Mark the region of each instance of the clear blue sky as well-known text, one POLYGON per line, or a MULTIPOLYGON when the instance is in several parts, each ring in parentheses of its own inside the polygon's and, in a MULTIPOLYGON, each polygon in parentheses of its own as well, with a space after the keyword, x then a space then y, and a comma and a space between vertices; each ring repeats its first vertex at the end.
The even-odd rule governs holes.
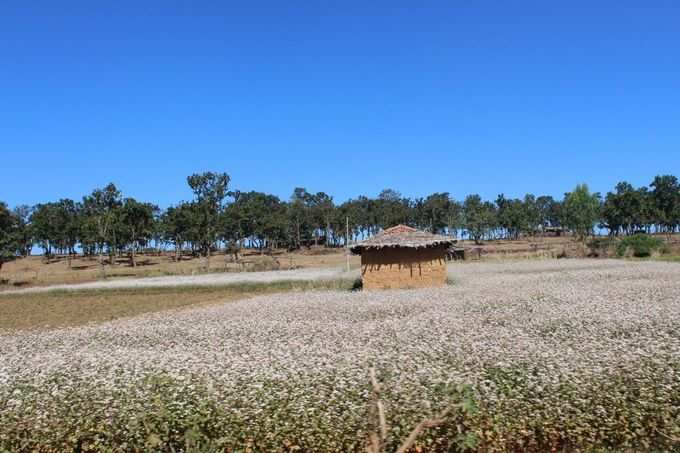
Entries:
POLYGON ((237 189, 266 191, 287 198, 295 186, 331 193, 338 201, 361 194, 374 195, 389 186, 411 197, 446 190, 458 199, 474 191, 489 199, 501 192, 514 197, 529 192, 558 195, 585 181, 595 190, 608 191, 619 179, 643 186, 659 173, 680 174, 680 4, 676 0, 660 1, 618 0, 554 2, 540 1, 356 1, 187 2, 164 1, 70 2, 9 0, 0 12, 0 199, 12 205, 80 196, 113 180, 127 195, 165 205, 191 197, 184 178, 190 173, 204 170, 227 171, 237 189))

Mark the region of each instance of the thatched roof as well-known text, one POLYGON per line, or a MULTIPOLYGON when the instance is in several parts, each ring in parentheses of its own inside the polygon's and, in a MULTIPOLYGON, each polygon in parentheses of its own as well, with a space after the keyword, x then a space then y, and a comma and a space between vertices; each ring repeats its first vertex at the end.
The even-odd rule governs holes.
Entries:
POLYGON ((387 229, 376 235, 351 247, 352 252, 358 254, 365 250, 373 249, 394 248, 423 248, 432 247, 440 245, 450 245, 457 242, 450 237, 441 235, 436 235, 410 227, 403 225, 398 225, 387 229))

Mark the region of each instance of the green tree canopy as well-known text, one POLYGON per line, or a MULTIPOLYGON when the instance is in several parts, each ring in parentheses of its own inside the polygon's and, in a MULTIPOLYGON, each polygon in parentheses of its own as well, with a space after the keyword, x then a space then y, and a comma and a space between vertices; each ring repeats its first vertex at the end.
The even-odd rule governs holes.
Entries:
POLYGON ((16 229, 17 225, 17 219, 9 209, 5 203, 0 202, 0 270, 4 263, 15 259, 17 255, 16 229))
POLYGON ((225 173, 221 173, 205 172, 200 174, 193 174, 187 178, 187 182, 194 193, 196 206, 196 230, 202 251, 205 257, 209 257, 212 247, 218 239, 220 218, 222 212, 224 208, 224 201, 228 194, 228 186, 231 178, 225 173))
POLYGON ((565 225, 575 233, 579 238, 583 239, 592 234, 596 223, 600 220, 600 198, 599 194, 590 192, 587 184, 579 184, 572 192, 565 194, 564 209, 564 219, 565 225))

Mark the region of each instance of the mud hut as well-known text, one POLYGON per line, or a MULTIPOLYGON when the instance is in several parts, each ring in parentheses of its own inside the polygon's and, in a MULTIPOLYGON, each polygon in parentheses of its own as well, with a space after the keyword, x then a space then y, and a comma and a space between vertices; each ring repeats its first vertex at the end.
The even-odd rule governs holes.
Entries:
POLYGON ((456 241, 447 236, 435 235, 403 225, 396 225, 367 240, 358 243, 350 249, 353 253, 361 255, 361 265, 362 281, 364 289, 414 288, 445 285, 447 279, 446 266, 446 255, 448 247, 456 241))

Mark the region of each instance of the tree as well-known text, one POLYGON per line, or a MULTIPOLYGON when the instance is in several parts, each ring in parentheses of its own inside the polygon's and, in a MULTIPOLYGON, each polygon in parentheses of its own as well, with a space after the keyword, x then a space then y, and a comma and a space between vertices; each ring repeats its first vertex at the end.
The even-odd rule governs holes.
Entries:
POLYGON ((83 213, 86 218, 84 219, 94 231, 96 244, 98 249, 100 269, 100 274, 102 278, 106 278, 106 272, 103 255, 105 246, 108 245, 110 253, 115 246, 116 242, 115 236, 110 235, 115 219, 117 209, 121 206, 121 193, 112 182, 102 189, 96 189, 88 196, 84 197, 83 202, 83 213))
POLYGON ((450 199, 449 207, 446 215, 447 217, 447 232, 456 238, 458 235, 458 231, 463 228, 463 205, 459 202, 453 199, 450 199))
POLYGON ((344 244, 344 240, 347 238, 351 241, 356 241, 361 233, 363 221, 362 203, 357 200, 350 199, 339 206, 335 209, 336 214, 333 223, 333 228, 335 232, 342 232, 343 237, 339 240, 344 244))
POLYGON ((248 238, 250 242, 262 252, 267 248, 275 248, 278 243, 285 240, 287 229, 286 206, 280 201, 278 197, 260 192, 251 191, 251 192, 236 194, 234 202, 230 206, 228 212, 237 214, 240 220, 239 227, 241 237, 248 238))
POLYGON ((625 221, 623 213, 621 212, 619 198, 617 194, 612 192, 608 192, 603 203, 601 213, 602 221, 601 226, 609 230, 609 234, 615 236, 621 233, 624 228, 625 221))
POLYGON ((526 194, 522 202, 522 206, 524 217, 522 228, 523 233, 534 236, 542 227, 542 221, 540 209, 536 197, 532 194, 526 194))
POLYGON ((159 208, 149 203, 141 203, 132 198, 126 198, 121 206, 119 216, 119 220, 124 240, 129 245, 130 253, 130 259, 132 267, 136 267, 136 253, 139 248, 147 244, 154 232, 155 213, 159 208))
POLYGON ((79 245, 85 255, 99 254, 102 276, 106 276, 103 253, 110 253, 112 262, 115 254, 129 253, 132 266, 136 266, 136 255, 141 248, 155 242, 160 252, 160 243, 174 243, 176 261, 181 258, 184 247, 190 246, 193 255, 206 255, 208 265, 212 250, 224 243, 237 259, 240 247, 256 247, 262 251, 287 245, 291 249, 320 243, 325 237, 325 245, 334 247, 369 237, 388 227, 402 223, 435 233, 457 235, 460 230, 476 243, 498 237, 514 239, 544 231, 546 227, 566 227, 581 239, 591 234, 598 221, 601 228, 607 228, 612 235, 626 235, 641 231, 674 233, 680 226, 680 184, 676 176, 658 175, 648 187, 635 188, 627 182, 621 182, 600 201, 599 194, 591 194, 586 185, 580 185, 560 202, 549 196, 526 195, 522 198, 507 198, 501 193, 493 204, 472 193, 460 204, 446 192, 433 193, 425 197, 411 199, 392 189, 385 189, 375 197, 360 196, 336 206, 331 196, 323 192, 312 193, 301 187, 296 188, 288 202, 283 202, 275 196, 261 192, 228 191, 230 180, 228 174, 207 172, 188 176, 187 182, 194 194, 193 200, 171 207, 159 217, 155 206, 123 198, 114 184, 95 190, 80 203, 67 199, 39 204, 33 207, 19 206, 11 211, 13 255, 28 256, 35 245, 42 247, 46 257, 56 253, 69 253, 69 261, 79 245))
POLYGON ((314 231, 313 232, 315 243, 317 246, 320 232, 323 231, 325 238, 325 244, 327 247, 330 241, 331 231, 330 227, 333 217, 333 213, 335 208, 332 197, 323 192, 319 192, 309 197, 309 203, 310 207, 309 212, 314 231))
POLYGON ((626 182, 619 182, 615 188, 615 192, 608 192, 605 198, 602 208, 602 226, 607 228, 611 235, 626 234, 630 234, 643 229, 650 232, 652 223, 660 222, 657 209, 655 209, 654 202, 650 193, 646 187, 636 189, 630 184, 626 182))
POLYGON ((38 244, 43 250, 43 254, 48 261, 52 254, 52 250, 56 245, 58 232, 57 229, 58 222, 57 215, 57 208, 56 203, 46 203, 36 205, 31 215, 30 220, 32 227, 34 236, 38 244))
MULTIPOLYGON (((385 189, 379 194, 375 207, 376 219, 372 222, 375 227, 382 228, 388 228, 398 224, 406 224, 413 223, 409 220, 413 217, 411 214, 411 201, 407 198, 402 197, 398 191, 391 189, 385 189)), ((371 232, 375 233, 376 231, 371 232)))
POLYGON ((209 260, 212 248, 218 238, 220 216, 224 208, 224 201, 228 194, 228 186, 231 178, 225 173, 206 172, 201 174, 193 174, 187 178, 188 184, 194 193, 195 199, 195 206, 197 215, 196 220, 196 230, 201 251, 207 260, 206 266, 209 266, 209 260))
POLYGON ((560 227, 560 202, 556 201, 552 196, 547 196, 539 196, 536 200, 536 207, 540 224, 543 227, 560 227))
POLYGON ((463 205, 464 225, 468 235, 474 240, 476 244, 480 244, 481 239, 493 228, 496 223, 496 213, 495 206, 491 203, 482 201, 481 197, 476 194, 467 196, 463 205))
POLYGON ((4 263, 16 259, 17 255, 17 246, 16 237, 17 219, 9 209, 5 203, 0 202, 0 271, 4 263))
POLYGON ((33 209, 26 205, 21 205, 13 208, 13 215, 16 221, 16 232, 15 239, 19 255, 23 257, 30 256, 33 245, 33 237, 32 228, 30 220, 33 209))
POLYGON ((420 226, 427 228, 433 233, 445 233, 452 228, 451 226, 454 221, 452 215, 452 203, 449 193, 435 193, 428 196, 422 203, 423 219, 426 224, 420 226))
POLYGON ((495 202, 496 206, 497 218, 498 225, 505 233, 505 237, 509 239, 518 239, 521 233, 528 230, 528 216, 524 205, 522 201, 518 199, 508 199, 501 193, 495 202))
POLYGON ((585 184, 579 184, 572 192, 565 194, 564 207, 564 216, 565 226, 571 230, 582 240, 593 233, 594 226, 600 218, 600 195, 597 193, 590 193, 588 186, 585 184))
POLYGON ((69 267, 71 264, 71 257, 76 254, 76 246, 80 238, 82 207, 80 204, 70 199, 60 199, 55 205, 55 214, 57 222, 56 228, 57 232, 56 239, 57 248, 69 255, 69 267))
POLYGON ((657 223, 659 230, 671 233, 680 225, 680 184, 676 176, 668 175, 656 176, 650 186, 652 187, 651 198, 657 223))
POLYGON ((164 238, 168 241, 174 243, 175 255, 174 260, 177 261, 181 260, 182 252, 184 243, 193 239, 192 229, 194 224, 194 208, 191 203, 183 202, 175 207, 169 207, 161 217, 161 230, 164 238))
POLYGON ((312 196, 305 188, 297 187, 291 196, 288 208, 288 215, 290 224, 291 234, 293 238, 293 248, 299 249, 303 241, 311 237, 311 215, 309 206, 311 202, 312 196))

